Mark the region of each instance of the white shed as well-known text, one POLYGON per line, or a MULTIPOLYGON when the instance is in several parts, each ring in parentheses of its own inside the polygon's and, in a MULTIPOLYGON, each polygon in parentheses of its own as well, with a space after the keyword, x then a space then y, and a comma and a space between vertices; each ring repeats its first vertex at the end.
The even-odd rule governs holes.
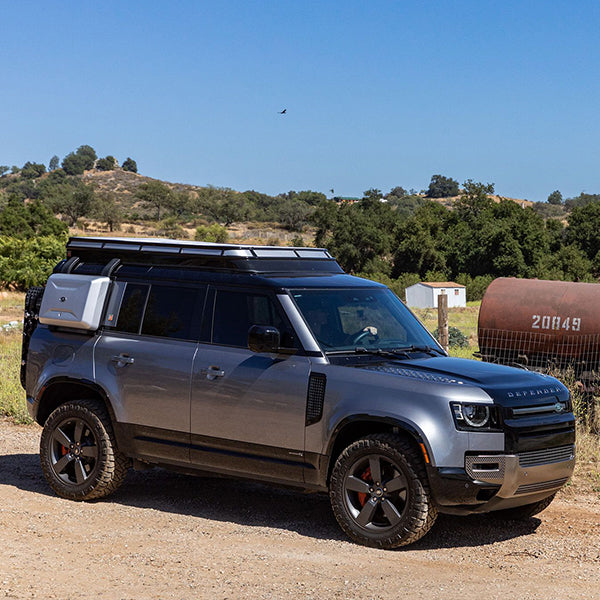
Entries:
POLYGON ((452 282, 422 282, 405 288, 407 306, 418 308, 437 308, 438 304, 437 298, 441 293, 445 293, 448 297, 448 307, 466 307, 466 290, 465 286, 452 282))

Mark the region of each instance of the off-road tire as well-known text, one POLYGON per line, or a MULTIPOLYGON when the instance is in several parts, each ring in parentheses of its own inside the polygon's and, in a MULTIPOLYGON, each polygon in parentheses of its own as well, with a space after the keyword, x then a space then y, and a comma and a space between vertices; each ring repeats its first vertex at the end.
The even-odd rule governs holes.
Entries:
POLYGON ((525 520, 536 515, 546 509, 550 505, 556 494, 552 494, 551 496, 537 502, 521 506, 495 511, 488 513, 493 518, 499 520, 525 520))
POLYGON ((38 323, 38 319, 41 302, 44 291, 44 287, 35 286, 27 289, 24 305, 24 312, 21 355, 21 363, 20 378, 22 386, 25 388, 26 382, 26 367, 30 338, 38 323))
POLYGON ((24 303, 24 308, 27 317, 27 313, 38 316, 40 307, 42 297, 44 292, 44 288, 40 286, 33 286, 27 290, 24 303))
POLYGON ((118 450, 111 422, 105 407, 98 400, 88 399, 81 399, 68 402, 55 409, 44 424, 40 442, 40 457, 43 473, 52 489, 61 497, 73 500, 88 500, 100 498, 111 494, 123 483, 131 461, 118 450))
POLYGON ((353 442, 338 457, 332 472, 330 483, 330 500, 334 514, 342 530, 353 540, 362 545, 385 549, 390 549, 410 544, 420 539, 432 528, 437 516, 437 509, 432 500, 423 459, 409 441, 393 434, 372 434, 353 442), (376 481, 372 476, 378 469, 380 481, 376 481))

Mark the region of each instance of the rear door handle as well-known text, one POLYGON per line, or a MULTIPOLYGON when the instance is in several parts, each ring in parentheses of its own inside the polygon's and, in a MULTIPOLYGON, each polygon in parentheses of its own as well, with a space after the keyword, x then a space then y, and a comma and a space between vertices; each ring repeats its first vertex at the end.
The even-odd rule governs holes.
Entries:
POLYGON ((210 366, 206 371, 206 375, 207 379, 212 380, 216 379, 217 377, 221 377, 225 376, 225 371, 220 368, 221 367, 215 366, 210 366))
POLYGON ((132 364, 136 361, 135 360, 134 358, 126 354, 119 354, 121 355, 117 355, 113 356, 111 360, 114 362, 116 362, 118 367, 123 367, 128 364, 132 364))

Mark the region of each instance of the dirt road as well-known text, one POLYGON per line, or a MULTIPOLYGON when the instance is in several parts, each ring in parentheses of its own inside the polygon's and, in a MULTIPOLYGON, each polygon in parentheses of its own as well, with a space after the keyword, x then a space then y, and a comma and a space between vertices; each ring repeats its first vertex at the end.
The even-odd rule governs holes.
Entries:
POLYGON ((142 473, 132 472, 119 492, 107 500, 82 504, 56 498, 42 479, 37 452, 40 428, 16 426, 0 419, 0 598, 187 599, 373 598, 516 599, 600 599, 600 508, 596 494, 581 498, 562 497, 538 517, 523 523, 502 524, 484 517, 440 517, 434 529, 419 543, 397 551, 381 551, 357 546, 344 538, 334 521, 326 496, 308 495, 237 481, 188 477, 159 470, 142 473))

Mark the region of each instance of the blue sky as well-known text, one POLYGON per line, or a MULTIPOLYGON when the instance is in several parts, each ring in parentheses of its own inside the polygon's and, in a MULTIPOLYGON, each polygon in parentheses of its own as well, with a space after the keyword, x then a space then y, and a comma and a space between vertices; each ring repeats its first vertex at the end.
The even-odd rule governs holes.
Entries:
POLYGON ((114 154, 121 163, 128 155, 135 159, 142 174, 170 181, 273 193, 307 189, 359 197, 368 188, 426 188, 433 174, 494 183, 498 194, 543 201, 556 188, 566 197, 585 192, 600 193, 600 55, 600 2, 414 1, 401 2, 327 1, 112 2, 0 1, 0 115, 0 164, 21 166, 27 160, 46 163, 55 154, 62 158, 83 143, 93 146, 99 155, 114 154))

